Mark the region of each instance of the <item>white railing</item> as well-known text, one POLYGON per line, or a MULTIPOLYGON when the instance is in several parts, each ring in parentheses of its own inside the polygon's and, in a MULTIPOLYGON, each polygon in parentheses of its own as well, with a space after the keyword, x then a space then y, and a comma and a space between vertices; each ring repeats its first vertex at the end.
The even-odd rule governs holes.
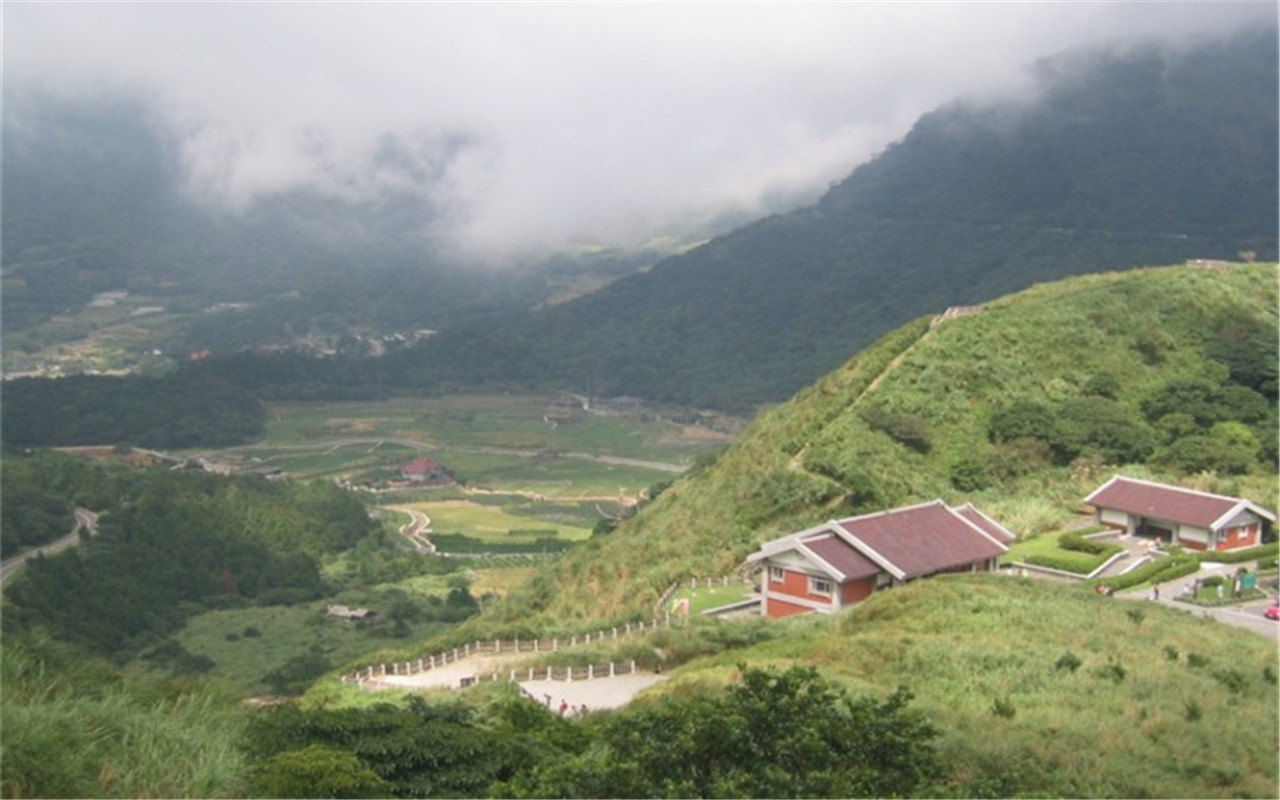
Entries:
MULTIPOLYGON (((661 618, 655 618, 647 622, 629 623, 590 633, 562 637, 502 640, 478 640, 429 656, 403 661, 387 662, 363 667, 340 677, 344 683, 362 683, 389 675, 411 675, 425 672, 481 654, 557 652, 562 649, 583 646, 668 626, 671 622, 671 614, 666 614, 661 618)), ((605 666, 613 670, 612 665, 605 666)))

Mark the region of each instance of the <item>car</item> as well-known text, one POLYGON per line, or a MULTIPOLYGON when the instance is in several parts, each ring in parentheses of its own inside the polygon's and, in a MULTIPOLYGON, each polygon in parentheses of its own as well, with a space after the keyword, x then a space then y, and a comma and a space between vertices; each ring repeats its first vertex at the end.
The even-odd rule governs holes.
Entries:
POLYGON ((1268 619, 1280 621, 1280 600, 1272 603, 1263 610, 1263 615, 1268 619))

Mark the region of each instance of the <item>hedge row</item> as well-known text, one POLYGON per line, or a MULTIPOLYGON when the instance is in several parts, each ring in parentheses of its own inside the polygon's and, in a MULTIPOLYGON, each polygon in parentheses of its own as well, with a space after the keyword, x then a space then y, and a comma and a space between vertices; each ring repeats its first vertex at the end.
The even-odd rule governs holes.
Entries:
POLYGON ((1029 555, 1023 560, 1028 564, 1060 570, 1084 576, 1090 573, 1104 562, 1108 556, 1101 556, 1078 552, 1063 551, 1029 555))
POLYGON ((1057 541, 1058 546, 1063 549, 1099 556, 1108 557, 1123 550, 1121 546, 1117 544, 1097 541, 1085 538, 1080 532, 1069 531, 1061 534, 1057 541))
POLYGON ((1194 556, 1179 554, 1168 558, 1158 559, 1122 575, 1094 580, 1095 584, 1109 586, 1116 590, 1121 590, 1147 582, 1161 583, 1194 573, 1199 569, 1199 561, 1194 556))
POLYGON ((1200 561, 1210 561, 1220 563, 1238 563, 1277 555, 1280 551, 1280 541, 1236 551, 1226 551, 1198 552, 1188 553, 1200 561))

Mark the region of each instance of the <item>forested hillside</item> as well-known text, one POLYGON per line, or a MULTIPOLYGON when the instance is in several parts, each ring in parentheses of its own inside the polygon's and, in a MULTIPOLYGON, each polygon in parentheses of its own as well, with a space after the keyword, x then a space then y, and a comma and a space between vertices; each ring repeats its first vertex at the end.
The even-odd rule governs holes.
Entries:
POLYGON ((494 333, 478 329, 446 333, 410 359, 449 380, 466 376, 457 355, 483 364, 485 353, 522 345, 529 351, 519 378, 557 377, 597 391, 737 409, 784 398, 890 330, 917 316, 976 302, 1067 275, 1182 261, 1191 258, 1237 259, 1242 251, 1270 260, 1276 256, 1277 52, 1275 31, 1261 32, 1189 52, 1152 48, 1116 53, 1072 54, 1038 65, 1036 100, 992 104, 956 103, 923 117, 906 138, 835 186, 815 206, 763 220, 596 292, 494 333))
POLYGON ((990 301, 974 312, 931 325, 927 317, 902 326, 778 408, 765 412, 714 464, 686 475, 615 532, 569 554, 519 597, 493 609, 492 621, 537 626, 538 611, 550 619, 604 617, 643 612, 671 582, 688 576, 730 574, 760 541, 828 519, 942 497, 952 504, 971 500, 1019 534, 1038 533, 1071 517, 1081 498, 1116 471, 1179 480, 1276 506, 1277 266, 1256 264, 1216 269, 1173 267, 1079 277, 990 301))

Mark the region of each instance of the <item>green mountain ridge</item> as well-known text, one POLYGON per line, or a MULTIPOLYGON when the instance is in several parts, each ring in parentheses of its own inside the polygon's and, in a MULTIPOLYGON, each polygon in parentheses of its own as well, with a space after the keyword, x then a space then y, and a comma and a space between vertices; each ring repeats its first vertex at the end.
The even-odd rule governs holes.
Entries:
POLYGON ((682 477, 618 530, 568 554, 524 592, 485 614, 490 623, 538 627, 538 618, 563 622, 645 613, 670 583, 687 577, 732 574, 759 542, 824 520, 942 497, 949 503, 972 501, 1020 535, 1038 534, 1072 518, 1082 497, 1117 471, 1175 480, 1249 498, 1276 508, 1276 398, 1277 266, 1240 264, 1221 268, 1169 267, 1079 277, 995 299, 968 313, 941 321, 923 317, 894 331, 788 401, 763 413, 715 463, 682 477), (1216 441, 1234 432, 1242 437, 1245 456, 1227 456, 1216 441), (1039 433, 1013 436, 1023 414, 1046 425, 1039 433), (1221 461, 1188 460, 1187 449, 1194 455, 1221 453, 1221 461), (1167 414, 1166 400, 1183 412, 1167 414))
POLYGON ((758 221, 582 298, 502 326, 449 330, 412 359, 448 371, 448 350, 501 354, 515 342, 526 351, 524 378, 567 381, 596 391, 739 410, 782 399, 842 362, 850 354, 912 318, 1072 275, 1203 258, 1234 259, 1244 250, 1270 260, 1276 255, 1277 49, 1273 30, 1184 51, 1152 47, 1126 52, 1079 52, 1041 63, 1037 100, 978 105, 957 102, 922 117, 907 136, 840 182, 813 206, 758 221))

